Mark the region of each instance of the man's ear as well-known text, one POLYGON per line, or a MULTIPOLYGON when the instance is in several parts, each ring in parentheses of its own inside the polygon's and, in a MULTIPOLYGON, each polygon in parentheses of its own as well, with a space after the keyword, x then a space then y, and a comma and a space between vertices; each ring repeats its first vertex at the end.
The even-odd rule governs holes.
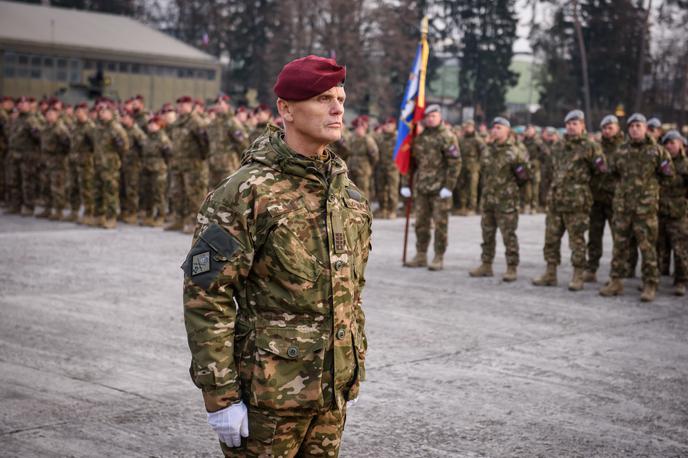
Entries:
POLYGON ((294 118, 293 113, 293 105, 284 99, 278 98, 277 103, 277 108, 280 115, 285 122, 293 122, 294 118))

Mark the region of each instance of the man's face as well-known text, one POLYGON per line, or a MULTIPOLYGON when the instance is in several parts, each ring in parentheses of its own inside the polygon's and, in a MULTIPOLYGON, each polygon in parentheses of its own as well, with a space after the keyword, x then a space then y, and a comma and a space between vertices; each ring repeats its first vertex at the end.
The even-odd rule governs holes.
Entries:
POLYGON ((629 125, 628 129, 628 133, 631 139, 638 141, 642 140, 645 136, 647 132, 647 127, 645 123, 639 122, 634 122, 629 125))
POLYGON ((14 105, 13 101, 9 100, 5 100, 2 105, 3 109, 8 112, 9 112, 13 109, 14 105))
POLYGON ((46 119, 48 123, 53 124, 56 122, 59 117, 59 113, 57 110, 53 109, 49 109, 46 113, 46 119))
POLYGON ((121 120, 123 125, 127 127, 132 127, 133 123, 133 119, 131 116, 127 115, 123 116, 122 116, 121 120))
POLYGON ((101 108, 98 115, 100 120, 106 122, 112 120, 113 115, 111 110, 108 108, 101 108))
POLYGON ((524 134, 525 138, 532 138, 535 136, 536 132, 535 128, 532 126, 528 126, 525 131, 524 134))
POLYGON ((148 132, 153 133, 157 132, 160 130, 160 126, 156 123, 158 122, 152 122, 147 125, 148 132))
POLYGON ((584 125, 582 121, 583 120, 576 119, 566 122, 566 131, 569 136, 579 136, 583 133, 584 129, 584 125))
POLYGON ((436 127, 440 125, 442 121, 442 117, 440 112, 436 111, 431 113, 430 113, 425 116, 424 121, 425 126, 431 128, 436 127))
POLYGON ((602 133, 603 137, 608 139, 612 138, 618 134, 619 130, 619 126, 617 123, 611 122, 602 127, 602 133))
POLYGON ((241 112, 237 112, 236 117, 241 123, 245 123, 247 120, 247 113, 244 111, 239 111, 241 112))
POLYGON ((82 123, 86 121, 88 117, 88 114, 86 109, 80 108, 82 109, 77 109, 75 113, 76 115, 77 120, 82 123))
POLYGON ((668 150, 672 157, 677 157, 680 153, 683 142, 679 139, 674 139, 667 141, 664 145, 667 150, 668 150))
POLYGON ((169 124, 171 124, 175 122, 177 117, 177 115, 175 111, 169 111, 163 114, 166 122, 169 124))
POLYGON ((384 132, 389 134, 390 133, 394 133, 396 128, 396 124, 393 122, 389 122, 385 124, 384 123, 383 130, 384 132))
POLYGON ((215 108, 218 111, 222 113, 227 113, 229 109, 229 105, 225 102, 221 100, 216 103, 215 108))
POLYGON ((356 135, 360 137, 364 136, 367 132, 367 126, 366 126, 363 124, 359 124, 355 129, 355 131, 356 135))
POLYGON ((344 88, 337 86, 309 99, 302 101, 283 103, 280 113, 284 118, 286 124, 298 132, 304 137, 310 138, 314 143, 327 144, 337 141, 341 138, 343 123, 344 106, 346 95, 344 88))
POLYGON ((494 124, 491 130, 491 134, 495 141, 499 143, 503 143, 508 137, 510 130, 509 128, 501 124, 494 124))
POLYGON ((647 130, 652 137, 656 140, 657 140, 661 137, 662 133, 661 129, 656 127, 648 127, 647 130))
POLYGON ((466 135, 471 135, 475 132, 475 128, 474 124, 467 123, 469 124, 463 124, 463 134, 466 135))
POLYGON ((21 101, 23 102, 19 102, 17 106, 19 111, 23 113, 28 112, 30 109, 30 103, 26 101, 21 101))
POLYGON ((267 110, 260 110, 257 115, 257 121, 260 123, 264 123, 268 122, 271 116, 271 112, 267 110))
POLYGON ((193 108, 193 104, 190 102, 185 102, 181 103, 178 103, 177 107, 177 111, 181 114, 187 114, 191 112, 193 108))

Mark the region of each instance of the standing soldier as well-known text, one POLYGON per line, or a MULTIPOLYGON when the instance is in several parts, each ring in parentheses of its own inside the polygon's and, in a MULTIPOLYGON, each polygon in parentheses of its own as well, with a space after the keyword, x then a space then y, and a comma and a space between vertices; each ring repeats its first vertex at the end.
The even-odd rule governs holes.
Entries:
MULTIPOLYGON (((78 213, 80 204, 84 205, 84 212, 78 222, 87 225, 95 225, 94 217, 95 213, 94 192, 95 171, 94 160, 96 140, 96 124, 90 119, 88 106, 85 102, 77 105, 75 112, 75 125, 72 135, 72 151, 70 155, 76 155, 76 172, 74 177, 70 178, 70 202, 72 210, 72 215, 78 213)), ((70 168, 70 173, 74 173, 74 169, 70 168)))
POLYGON ((32 110, 33 97, 20 97, 17 101, 18 116, 11 124, 9 139, 9 159, 6 163, 8 168, 7 177, 7 184, 9 192, 9 204, 10 213, 19 213, 23 216, 33 216, 35 201, 37 191, 36 180, 36 170, 40 155, 41 125, 36 115, 32 110))
POLYGON ((557 130, 553 127, 549 126, 544 129, 542 135, 543 143, 547 151, 546 159, 541 164, 541 176, 540 199, 539 205, 543 208, 546 208, 547 204, 548 196, 552 178, 552 150, 554 146, 559 140, 559 135, 557 130))
POLYGON ((179 117, 172 128, 173 156, 173 162, 178 169, 173 175, 175 181, 172 198, 175 203, 173 222, 165 228, 169 230, 182 230, 186 233, 192 233, 195 225, 196 213, 207 191, 208 185, 208 168, 207 161, 209 146, 209 140, 205 122, 199 115, 193 112, 193 99, 187 95, 177 99, 179 117))
POLYGON ((548 200, 544 252, 547 268, 545 274, 533 280, 534 286, 557 286, 557 268, 561 261, 561 239, 566 231, 569 235, 569 244, 572 252, 571 261, 574 268, 572 279, 568 286, 570 291, 577 291, 583 288, 586 257, 585 233, 589 226, 589 214, 593 201, 590 185, 593 175, 597 173, 607 173, 607 163, 601 148, 590 140, 585 132, 584 115, 581 110, 573 110, 565 116, 566 136, 555 145, 552 152, 552 180, 548 200))
POLYGON ((474 215, 478 210, 478 197, 481 166, 481 159, 487 148, 485 143, 481 136, 477 135, 475 129, 475 124, 473 120, 468 120, 463 123, 463 136, 459 139, 459 144, 462 157, 462 164, 461 173, 454 194, 459 196, 459 213, 463 215, 474 215))
POLYGON ((523 143, 527 149, 529 160, 531 180, 525 184, 527 197, 526 206, 530 208, 532 214, 541 211, 540 195, 540 191, 542 180, 542 165, 547 160, 548 150, 543 141, 538 138, 536 129, 534 125, 529 124, 524 131, 524 138, 523 143))
POLYGON ((131 108, 133 117, 136 124, 142 132, 146 132, 148 118, 150 117, 149 113, 145 110, 144 101, 144 97, 138 93, 132 100, 131 108))
POLYGON ((663 132, 661 120, 655 117, 651 117, 647 122, 647 130, 649 135, 655 140, 658 145, 661 144, 661 140, 663 136, 663 132))
POLYGON ((222 180, 236 171, 240 165, 240 154, 249 146, 248 136, 244 128, 236 119, 231 110, 228 96, 224 95, 218 98, 216 105, 216 117, 209 127, 209 170, 210 176, 209 183, 210 189, 214 189, 222 180))
POLYGON ((676 173, 669 153, 655 142, 647 132, 646 118, 641 114, 636 112, 627 120, 629 137, 619 149, 610 169, 618 178, 613 203, 613 251, 610 280, 600 291, 601 296, 615 296, 623 293, 622 278, 627 268, 629 253, 629 241, 631 234, 635 235, 642 257, 643 290, 640 301, 649 302, 654 300, 659 279, 656 252, 660 180, 672 177, 676 173))
POLYGON ((272 112, 269 106, 261 104, 255 108, 253 112, 253 116, 256 124, 250 134, 249 140, 249 144, 251 144, 259 137, 265 133, 268 126, 272 120, 272 112))
POLYGON ((167 169, 166 160, 172 152, 172 144, 162 127, 163 121, 160 116, 153 116, 148 122, 148 138, 143 150, 142 165, 143 164, 141 185, 145 214, 142 222, 143 226, 158 227, 163 226, 166 214, 166 204, 165 199, 167 188, 167 169))
MULTIPOLYGON (((448 217, 452 202, 452 193, 461 170, 461 158, 457 140, 453 133, 443 124, 439 105, 428 105, 425 111, 423 132, 414 139, 411 159, 415 164, 413 180, 413 192, 416 217, 415 229, 416 233, 416 256, 404 265, 408 267, 427 267, 431 270, 441 270, 443 266, 443 256, 446 250, 448 238, 448 217), (434 260, 427 266, 427 251, 431 236, 430 230, 433 223, 435 228, 434 239, 434 260)), ((411 197, 412 191, 405 183, 400 192, 405 199, 411 197)))
POLYGON ((399 171, 394 161, 393 155, 396 144, 397 137, 396 126, 396 118, 390 117, 386 121, 377 137, 377 142, 379 154, 378 171, 378 176, 376 181, 378 198, 380 207, 380 216, 384 219, 395 219, 397 214, 399 185, 399 171))
MULTIPOLYGON (((594 174, 590 185, 593 198, 593 204, 590 211, 589 236, 587 247, 587 260, 584 282, 597 282, 596 274, 603 251, 603 239, 605 224, 609 224, 611 231, 613 213, 612 204, 615 188, 616 180, 613 174, 594 174)), ((624 135, 620 129, 618 119, 613 115, 608 115, 602 119, 600 126, 602 133, 601 146, 608 163, 612 163, 618 149, 624 141, 624 135)))
POLYGON ((517 280, 517 267, 519 263, 519 247, 516 233, 519 216, 519 185, 523 185, 529 179, 528 158, 525 151, 515 145, 510 133, 510 123, 506 118, 498 117, 492 121, 492 142, 486 150, 482 152, 481 169, 483 178, 482 185, 481 211, 482 245, 481 266, 468 272, 471 277, 493 277, 492 265, 495 255, 496 236, 497 228, 501 232, 506 254, 507 270, 503 277, 503 281, 510 282, 517 280))
POLYGON ((121 118, 121 124, 127 134, 129 141, 129 148, 125 153, 123 159, 123 176, 124 200, 120 217, 122 221, 128 224, 137 224, 140 194, 142 163, 142 156, 146 141, 146 135, 135 121, 133 112, 123 111, 121 118))
POLYGON ((5 96, 2 99, 2 105, 0 108, 0 204, 4 204, 8 202, 6 183, 6 176, 7 172, 6 163, 8 160, 8 156, 9 134, 11 118, 11 114, 14 107, 14 101, 11 97, 5 96))
POLYGON ((46 204, 46 209, 51 209, 50 220, 62 221, 64 217, 63 212, 66 200, 66 178, 68 170, 67 158, 69 154, 71 142, 69 131, 60 119, 60 113, 58 104, 54 103, 48 107, 45 115, 46 119, 46 125, 41 134, 41 149, 47 160, 47 168, 49 172, 50 195, 50 200, 46 204))
POLYGON ((371 191, 370 184, 374 168, 379 158, 379 154, 378 147, 372 136, 368 134, 368 127, 363 118, 359 117, 354 120, 352 124, 354 131, 348 145, 349 155, 347 159, 347 164, 349 171, 349 176, 354 183, 362 190, 365 198, 371 198, 371 191))
POLYGON ((96 130, 95 167, 96 171, 95 190, 95 216, 99 226, 108 229, 115 229, 117 222, 117 217, 120 206, 119 192, 120 188, 120 180, 121 158, 129 150, 129 140, 127 134, 118 121, 114 119, 114 109, 109 101, 99 102, 99 118, 100 124, 96 130))
POLYGON ((669 259, 673 249, 674 256, 674 294, 678 296, 685 296, 685 284, 688 280, 688 216, 686 199, 688 178, 688 165, 684 148, 684 139, 678 131, 672 129, 662 139, 662 143, 671 156, 676 170, 676 176, 661 181, 658 219, 659 227, 659 239, 667 243, 657 243, 661 247, 667 246, 669 259))
POLYGON ((326 148, 342 134, 345 70, 332 60, 311 56, 288 63, 279 75, 275 90, 279 112, 285 121, 285 131, 272 127, 247 153, 244 166, 208 195, 199 213, 193 244, 184 264, 184 312, 189 345, 192 354, 191 377, 202 391, 209 423, 219 436, 224 455, 230 457, 263 456, 338 456, 348 403, 356 399, 365 373, 364 365, 366 344, 361 296, 370 243, 371 217, 367 201, 347 176, 345 163, 326 148))

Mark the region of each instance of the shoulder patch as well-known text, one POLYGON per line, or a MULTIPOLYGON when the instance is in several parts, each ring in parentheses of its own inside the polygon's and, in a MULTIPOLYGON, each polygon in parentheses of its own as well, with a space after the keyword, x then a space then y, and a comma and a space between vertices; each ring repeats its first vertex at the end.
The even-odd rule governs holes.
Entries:
POLYGON ((452 144, 448 150, 447 152, 449 156, 454 158, 458 157, 459 153, 459 150, 455 144, 452 144))
POLYGON ((206 251, 198 254, 192 257, 192 261, 191 274, 193 276, 201 274, 210 271, 210 251, 206 251))
POLYGON ((350 188, 348 188, 346 189, 349 196, 351 198, 359 202, 361 201, 362 197, 362 196, 359 192, 354 189, 350 188))

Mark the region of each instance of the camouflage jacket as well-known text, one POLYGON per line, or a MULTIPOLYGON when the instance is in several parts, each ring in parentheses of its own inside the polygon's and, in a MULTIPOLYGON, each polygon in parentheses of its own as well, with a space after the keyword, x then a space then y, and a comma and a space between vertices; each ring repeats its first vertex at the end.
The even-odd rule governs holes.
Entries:
POLYGON ((250 133, 249 138, 249 143, 253 143, 256 139, 263 135, 268 127, 269 123, 258 123, 250 133))
POLYGON ((641 141, 634 141, 629 138, 621 145, 611 163, 611 170, 617 178, 617 183, 613 203, 613 213, 633 213, 641 215, 657 213, 659 204, 659 195, 660 181, 667 179, 674 175, 675 171, 670 155, 664 148, 656 144, 655 140, 648 135, 641 141))
MULTIPOLYGON (((594 201, 608 205, 612 204, 616 183, 616 179, 615 175, 611 173, 605 174, 594 174, 591 181, 590 185, 594 201)), ((616 136, 611 139, 603 137, 600 143, 603 151, 608 162, 611 164, 618 149, 624 142, 624 134, 620 131, 616 136)))
POLYGON ((93 121, 88 119, 84 122, 75 122, 72 134, 72 151, 84 156, 93 155, 96 141, 96 127, 93 121))
POLYGON ((108 122, 99 124, 96 130, 95 159, 99 160, 116 155, 121 159, 126 153, 129 148, 129 139, 126 132, 119 122, 114 119, 108 122))
POLYGON ((351 137, 349 145, 349 154, 346 162, 349 170, 357 170, 355 171, 366 170, 372 172, 373 168, 379 159, 379 152, 377 144, 371 135, 358 136, 355 132, 351 137))
POLYGON ((134 116, 135 124, 144 132, 146 132, 147 124, 150 117, 149 113, 145 110, 140 110, 136 112, 135 111, 134 116))
POLYGON ((660 182, 660 190, 659 213, 660 217, 666 217, 674 219, 680 219, 685 217, 687 213, 687 203, 686 199, 688 188, 688 160, 683 150, 680 154, 672 159, 676 171, 676 175, 665 179, 660 182))
POLYGON ((271 127, 266 135, 259 138, 245 155, 243 166, 208 195, 200 210, 191 249, 183 265, 185 321, 192 358, 190 373, 195 384, 202 390, 207 410, 215 411, 242 399, 254 408, 277 411, 285 415, 306 415, 324 411, 358 396, 359 382, 363 380, 366 343, 361 296, 371 237, 371 215, 368 203, 360 191, 348 178, 345 163, 329 151, 322 160, 309 159, 294 152, 284 143, 281 130, 271 127))
POLYGON ((527 150, 531 169, 534 172, 540 170, 542 165, 545 161, 549 152, 543 141, 535 136, 530 138, 524 138, 523 143, 527 150))
POLYGON ((481 159, 482 193, 481 204, 483 210, 492 209, 501 212, 514 212, 518 210, 519 204, 519 186, 516 169, 521 166, 527 171, 529 166, 527 156, 523 150, 515 145, 513 140, 509 139, 500 145, 493 141, 483 152, 481 159))
POLYGON ((460 151, 456 137, 447 127, 441 125, 435 128, 425 128, 421 134, 414 139, 412 150, 412 161, 414 161, 414 190, 419 193, 426 194, 438 193, 441 188, 454 189, 462 166, 460 151))
POLYGON ((8 137, 10 122, 10 116, 8 112, 0 107, 0 158, 4 158, 4 153, 7 149, 9 140, 8 141, 8 137))
POLYGON ((215 119, 208 128, 209 142, 209 156, 225 154, 234 154, 238 156, 242 152, 249 146, 249 137, 244 128, 234 117, 231 113, 218 113, 215 119))
POLYGON ((163 167, 171 155, 172 148, 172 144, 164 130, 162 129, 156 132, 150 132, 142 152, 142 159, 143 167, 147 169, 159 169, 163 167))
POLYGON ((396 131, 392 133, 380 133, 374 137, 378 146, 379 158, 378 167, 385 171, 391 170, 396 168, 393 156, 397 138, 397 134, 396 131))
POLYGON ((132 165, 136 164, 140 164, 143 153, 147 140, 147 136, 135 122, 130 128, 122 126, 126 132, 129 139, 129 149, 125 152, 123 160, 124 163, 132 165))
POLYGON ((468 135, 464 135, 459 141, 463 167, 475 166, 480 164, 485 151, 487 150, 487 145, 481 137, 475 133, 468 135))
POLYGON ((66 158, 70 151, 71 143, 70 133, 68 129, 62 121, 58 120, 53 124, 47 124, 41 134, 41 150, 48 158, 49 165, 56 167, 60 165, 66 158))
POLYGON ((42 126, 36 115, 30 112, 25 113, 20 113, 18 117, 11 123, 9 138, 9 150, 21 153, 26 152, 40 152, 42 126))
POLYGON ((552 180, 548 197, 548 211, 565 212, 588 212, 593 203, 590 185, 592 177, 595 173, 607 173, 608 169, 606 159, 599 145, 588 139, 586 135, 575 137, 565 135, 564 139, 556 143, 552 150, 552 180))
POLYGON ((333 151, 342 159, 345 161, 348 159, 349 153, 349 146, 351 139, 351 133, 346 126, 343 126, 342 131, 342 135, 340 140, 329 145, 329 148, 333 151))
POLYGON ((207 158, 209 151, 209 138, 205 121, 196 114, 192 113, 180 115, 172 127, 172 133, 171 137, 174 147, 173 157, 175 162, 182 164, 198 161, 202 161, 207 158))

